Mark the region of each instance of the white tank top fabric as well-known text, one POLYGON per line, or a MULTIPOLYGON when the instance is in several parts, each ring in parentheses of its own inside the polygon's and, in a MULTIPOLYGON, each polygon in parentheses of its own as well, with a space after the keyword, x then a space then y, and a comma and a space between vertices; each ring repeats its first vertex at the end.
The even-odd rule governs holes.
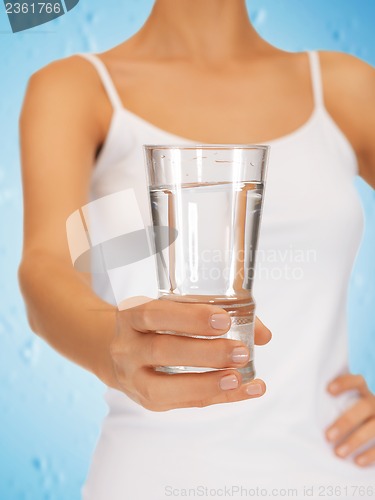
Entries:
MULTIPOLYGON (((274 334, 269 345, 255 348, 256 374, 267 382, 267 393, 259 399, 207 407, 155 412, 142 408, 120 391, 108 389, 105 397, 109 408, 82 493, 85 500, 157 500, 182 497, 191 498, 236 498, 233 488, 242 488, 242 497, 258 497, 250 490, 263 486, 274 497, 286 498, 279 488, 298 488, 298 498, 303 498, 303 488, 314 485, 313 499, 329 494, 326 485, 340 488, 338 498, 361 498, 355 488, 360 485, 375 486, 375 468, 361 469, 350 461, 337 458, 324 436, 324 429, 359 397, 353 391, 335 399, 326 392, 326 385, 335 376, 348 371, 346 304, 349 279, 363 231, 363 213, 353 182, 357 172, 357 161, 352 147, 324 106, 318 52, 308 51, 315 104, 313 112, 306 123, 293 132, 275 140, 262 142, 271 146, 254 285, 257 314, 274 334)), ((194 142, 161 129, 124 108, 103 61, 91 54, 80 54, 95 66, 114 109, 107 138, 97 160, 92 177, 91 200, 131 187, 135 189, 145 225, 150 224, 142 144, 190 144, 194 142)), ((113 271, 123 298, 139 295, 157 297, 156 269, 152 258, 113 271)), ((105 300, 115 304, 109 281, 102 276, 94 278, 94 290, 105 300)))

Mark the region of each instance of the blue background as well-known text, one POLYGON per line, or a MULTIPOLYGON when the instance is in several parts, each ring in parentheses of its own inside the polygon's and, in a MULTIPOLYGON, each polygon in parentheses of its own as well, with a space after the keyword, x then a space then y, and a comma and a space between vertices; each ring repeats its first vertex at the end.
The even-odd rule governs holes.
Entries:
MULTIPOLYGON (((18 34, 12 34, 2 2, 0 6, 0 86, 1 90, 0 113, 0 351, 0 499, 77 499, 100 428, 100 422, 106 411, 102 396, 105 387, 92 376, 59 356, 29 330, 16 279, 17 268, 20 258, 22 231, 22 207, 17 130, 19 113, 27 79, 32 73, 52 60, 83 51, 102 51, 123 41, 141 26, 152 6, 152 0, 81 0, 77 7, 65 15, 49 23, 18 34)), ((250 0, 248 6, 255 26, 268 41, 286 50, 324 49, 350 52, 375 66, 375 2, 369 0, 250 0)), ((351 282, 349 303, 351 369, 365 375, 371 387, 375 392, 375 324, 373 311, 375 307, 375 200, 373 191, 359 179, 357 184, 364 206, 367 228, 351 282)))

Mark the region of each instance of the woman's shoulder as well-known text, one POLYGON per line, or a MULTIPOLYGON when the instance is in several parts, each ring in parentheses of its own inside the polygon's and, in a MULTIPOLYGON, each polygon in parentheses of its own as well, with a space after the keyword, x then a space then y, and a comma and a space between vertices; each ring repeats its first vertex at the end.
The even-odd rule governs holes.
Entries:
POLYGON ((95 90, 95 83, 97 83, 95 76, 95 72, 91 64, 78 54, 53 61, 34 72, 30 77, 28 83, 28 87, 43 87, 55 92, 73 93, 75 96, 78 93, 90 93, 90 89, 95 90))
POLYGON ((324 92, 327 102, 332 102, 335 107, 345 110, 345 108, 352 109, 354 113, 363 106, 366 106, 366 99, 369 106, 373 106, 375 98, 375 68, 360 58, 353 55, 341 52, 331 51, 319 51, 319 55, 322 73, 324 92))
POLYGON ((355 150, 359 153, 364 150, 372 143, 373 125, 371 125, 375 111, 375 70, 371 65, 359 58, 349 54, 330 51, 319 51, 321 65, 325 104, 327 109, 349 139, 355 150))
POLYGON ((331 79, 336 86, 352 88, 355 92, 360 91, 363 85, 370 85, 374 86, 375 80, 375 71, 374 67, 360 58, 350 54, 336 51, 318 51, 324 77, 327 79, 331 79))
POLYGON ((105 103, 100 97, 102 93, 101 83, 91 63, 77 54, 51 62, 33 73, 28 82, 21 117, 29 110, 40 109, 40 114, 44 112, 58 117, 63 116, 67 119, 95 123, 98 127, 104 119, 100 118, 106 113, 105 103))

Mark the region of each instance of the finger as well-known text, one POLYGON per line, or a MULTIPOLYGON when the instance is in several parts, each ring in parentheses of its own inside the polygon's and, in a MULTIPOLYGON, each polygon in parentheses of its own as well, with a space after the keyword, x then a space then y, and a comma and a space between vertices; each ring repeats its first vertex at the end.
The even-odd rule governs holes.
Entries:
POLYGON ((152 369, 142 368, 132 382, 140 395, 142 406, 154 411, 163 411, 174 408, 195 407, 203 407, 214 404, 238 401, 261 396, 265 391, 265 383, 258 379, 246 384, 241 384, 241 374, 235 370, 223 370, 200 373, 178 374, 173 375, 156 372, 152 369))
POLYGON ((375 447, 373 447, 369 449, 365 451, 367 452, 362 453, 356 457, 355 461, 359 466, 364 467, 373 464, 375 464, 375 447))
POLYGON ((345 391, 357 389, 362 395, 366 396, 369 392, 366 381, 362 375, 348 374, 344 374, 346 375, 341 375, 332 380, 329 384, 328 387, 329 392, 333 395, 338 395, 345 391))
POLYGON ((136 348, 142 358, 140 362, 144 365, 153 366, 169 366, 173 365, 199 367, 224 368, 245 366, 250 358, 250 353, 248 347, 240 341, 227 339, 215 338, 199 339, 190 337, 155 333, 151 333, 148 335, 139 335, 140 347, 136 348))
POLYGON ((255 344, 260 345, 264 345, 268 343, 271 339, 272 338, 272 334, 270 330, 266 327, 258 317, 256 317, 255 323, 254 336, 254 340, 255 344))
MULTIPOLYGON (((229 314, 224 310, 217 306, 213 306, 202 304, 190 304, 158 300, 151 300, 147 298, 141 297, 143 308, 136 307, 132 309, 132 327, 140 331, 175 331, 173 332, 201 335, 221 335, 228 331, 231 323, 229 314)), ((272 336, 270 330, 256 317, 255 326, 255 344, 259 345, 263 345, 269 342, 272 336)), ((124 304, 123 309, 127 308, 124 304)))
POLYGON ((335 448, 335 452, 338 456, 343 458, 356 451, 363 445, 370 442, 375 436, 375 417, 366 422, 357 429, 350 434, 339 446, 335 448))
POLYGON ((229 314, 226 311, 215 305, 183 303, 169 300, 163 300, 157 299, 133 308, 129 310, 129 317, 130 326, 137 330, 142 332, 163 331, 170 331, 194 335, 210 336, 215 335, 222 335, 229 330, 231 322, 229 314))
POLYGON ((266 391, 266 386, 263 380, 259 379, 255 379, 250 382, 242 385, 238 391, 232 390, 228 390, 223 394, 219 394, 215 397, 214 397, 210 403, 211 404, 229 403, 248 399, 257 398, 263 395, 266 391))
POLYGON ((364 422, 373 415, 373 411, 372 406, 368 399, 362 398, 347 410, 327 429, 326 434, 327 439, 332 442, 336 442, 341 439, 342 439, 349 433, 364 422))

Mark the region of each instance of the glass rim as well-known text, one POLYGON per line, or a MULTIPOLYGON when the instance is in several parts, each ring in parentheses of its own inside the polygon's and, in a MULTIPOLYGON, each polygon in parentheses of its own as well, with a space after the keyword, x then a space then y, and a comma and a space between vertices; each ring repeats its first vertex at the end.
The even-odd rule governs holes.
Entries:
POLYGON ((146 150, 164 150, 168 149, 189 150, 205 149, 222 150, 230 150, 234 149, 247 150, 259 150, 268 151, 271 149, 271 145, 258 144, 198 144, 181 145, 181 144, 174 145, 164 144, 160 145, 156 144, 144 144, 143 147, 146 150))

